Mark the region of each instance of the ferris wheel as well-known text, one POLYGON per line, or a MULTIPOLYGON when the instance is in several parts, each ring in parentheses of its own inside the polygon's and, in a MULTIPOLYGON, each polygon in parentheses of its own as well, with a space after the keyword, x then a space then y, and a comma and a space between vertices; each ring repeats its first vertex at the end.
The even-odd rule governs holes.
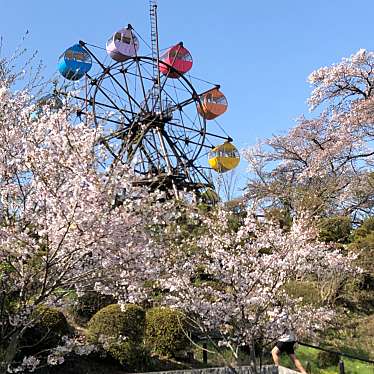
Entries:
POLYGON ((96 46, 84 41, 80 41, 66 50, 59 58, 58 70, 68 83, 56 94, 68 96, 75 104, 78 118, 85 117, 92 124, 103 129, 103 134, 100 141, 107 153, 106 163, 120 162, 130 165, 138 176, 137 183, 151 187, 172 191, 178 195, 179 191, 193 191, 201 193, 205 190, 214 188, 212 183, 211 172, 225 173, 239 165, 240 155, 232 143, 232 139, 215 120, 227 110, 227 101, 219 86, 191 76, 190 71, 193 66, 193 57, 181 41, 163 50, 159 46, 157 7, 155 0, 150 0, 151 40, 149 44, 138 34, 133 26, 129 25, 118 30, 107 41, 105 47, 96 46), (143 52, 141 48, 148 48, 148 52, 143 52))

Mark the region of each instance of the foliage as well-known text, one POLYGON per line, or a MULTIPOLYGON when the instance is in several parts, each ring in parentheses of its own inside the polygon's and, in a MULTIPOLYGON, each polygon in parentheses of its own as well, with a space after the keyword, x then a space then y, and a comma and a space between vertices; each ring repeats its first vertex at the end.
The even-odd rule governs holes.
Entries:
POLYGON ((322 300, 318 283, 314 281, 294 281, 292 280, 285 284, 285 289, 288 295, 289 295, 293 298, 302 298, 302 302, 305 304, 311 304, 315 306, 322 305, 322 300))
POLYGON ((332 353, 324 351, 320 351, 317 356, 317 363, 318 367, 322 368, 326 368, 330 366, 337 366, 339 362, 339 355, 335 354, 337 353, 332 353))
POLYGON ((274 208, 269 208, 265 210, 265 216, 268 221, 273 222, 274 222, 282 228, 288 231, 292 224, 292 218, 290 214, 290 212, 285 209, 278 208, 272 207, 274 208))
POLYGON ((25 346, 30 348, 24 349, 20 349, 25 353, 30 354, 37 353, 42 350, 57 346, 58 344, 62 342, 61 337, 69 334, 70 330, 68 323, 64 315, 60 310, 46 306, 41 305, 34 311, 35 325, 27 329, 21 341, 21 347, 25 346))
POLYGON ((316 278, 320 281, 334 277, 343 272, 347 274, 352 270, 350 266, 350 257, 318 241, 311 222, 302 217, 294 221, 287 233, 272 221, 257 218, 255 211, 249 208, 238 225, 232 226, 232 213, 223 207, 219 207, 208 215, 195 218, 204 222, 207 231, 198 237, 190 237, 173 248, 173 252, 163 260, 167 270, 158 284, 169 292, 162 301, 166 305, 182 309, 192 316, 201 335, 218 336, 223 344, 233 349, 234 354, 238 355, 239 346, 244 343, 251 345, 253 339, 262 341, 266 344, 284 332, 290 324, 295 327, 300 336, 312 335, 332 317, 331 309, 317 305, 304 305, 301 300, 290 297, 284 290, 284 286, 291 281, 309 276, 316 278))
POLYGON ((352 355, 368 359, 374 359, 374 315, 365 316, 363 313, 359 314, 357 313, 347 312, 346 314, 338 317, 336 321, 335 326, 328 330, 324 337, 325 344, 327 344, 335 347, 335 350, 341 351, 352 355))
POLYGON ((181 351, 185 350, 189 347, 190 343, 187 335, 189 334, 187 319, 183 312, 169 308, 161 307, 156 307, 147 311, 146 328, 146 344, 152 351, 164 356, 176 357, 181 351))
POLYGON ((123 305, 113 304, 105 307, 97 312, 91 319, 88 324, 88 337, 90 341, 100 345, 115 359, 123 365, 127 370, 141 370, 147 367, 148 357, 147 353, 143 345, 143 341, 145 328, 145 311, 139 306, 131 304, 123 305))
POLYGON ((50 330, 60 335, 68 334, 69 329, 67 321, 64 315, 60 310, 46 306, 41 306, 34 312, 37 316, 37 324, 50 330))
POLYGON ((373 217, 368 217, 353 233, 353 240, 349 247, 352 250, 357 254, 357 258, 354 262, 361 268, 362 272, 358 276, 348 282, 347 283, 345 289, 345 301, 350 309, 359 311, 368 314, 373 313, 374 309, 374 266, 373 262, 374 254, 374 222, 373 217))
POLYGON ((90 320, 88 324, 88 335, 90 340, 96 343, 100 341, 100 336, 118 339, 120 337, 131 342, 140 344, 142 341, 144 336, 145 322, 145 311, 139 306, 131 304, 128 304, 121 307, 119 304, 111 304, 98 311, 90 320))
POLYGON ((331 216, 321 219, 318 224, 319 234, 319 239, 327 243, 331 242, 340 243, 346 243, 349 241, 351 229, 351 222, 350 217, 331 216))
MULTIPOLYGON (((157 196, 151 195, 145 190, 132 185, 133 175, 124 165, 109 166, 108 160, 103 159, 99 140, 102 130, 92 127, 90 123, 80 123, 72 126, 68 119, 72 114, 68 106, 58 110, 46 104, 38 118, 31 118, 35 107, 29 92, 20 90, 12 93, 9 81, 0 81, 0 134, 3 140, 0 145, 0 187, 1 217, 0 244, 0 316, 2 327, 0 334, 0 345, 7 349, 5 366, 13 364, 26 329, 34 323, 33 310, 42 304, 59 305, 66 294, 71 292, 86 293, 87 284, 95 284, 95 291, 113 295, 117 300, 132 301, 146 298, 145 280, 154 280, 158 275, 159 267, 151 265, 155 258, 162 257, 163 248, 154 242, 149 231, 149 225, 163 218, 165 210, 155 203, 157 196), (115 204, 120 195, 122 204, 115 204)), ((30 359, 33 365, 38 359, 30 359)))
POLYGON ((74 300, 70 309, 72 314, 77 321, 81 323, 85 323, 97 312, 101 309, 111 304, 116 300, 110 295, 104 295, 94 291, 89 291, 79 296, 74 300))
MULTIPOLYGON (((334 365, 327 368, 319 368, 317 365, 317 358, 319 351, 315 349, 299 346, 296 352, 297 357, 299 358, 305 367, 306 363, 307 362, 311 363, 312 374, 335 374, 339 371, 337 365, 334 365)), ((344 357, 343 359, 346 373, 355 374, 372 374, 373 370, 373 366, 369 364, 357 360, 349 359, 344 357)), ((293 368, 293 365, 287 355, 281 355, 281 365, 286 367, 293 368)))
POLYGON ((372 259, 374 256, 374 226, 373 228, 374 217, 370 217, 363 222, 361 226, 356 229, 354 233, 354 239, 350 247, 356 251, 357 251, 359 255, 358 259, 358 263, 363 269, 365 273, 374 277, 374 265, 372 259))
POLYGON ((123 365, 125 369, 132 371, 134 370, 139 371, 147 370, 150 364, 150 359, 148 353, 144 347, 130 340, 126 341, 120 341, 112 341, 107 348, 107 352, 122 365, 123 365))

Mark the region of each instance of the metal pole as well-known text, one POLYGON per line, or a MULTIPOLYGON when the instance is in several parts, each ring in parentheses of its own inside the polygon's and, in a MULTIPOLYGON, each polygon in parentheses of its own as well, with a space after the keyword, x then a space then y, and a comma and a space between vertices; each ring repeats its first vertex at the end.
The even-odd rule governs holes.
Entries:
MULTIPOLYGON (((164 157, 164 159, 166 163, 168 174, 170 176, 172 176, 173 172, 172 166, 168 155, 166 149, 164 140, 160 129, 158 129, 156 130, 159 137, 161 151, 164 157)), ((178 190, 176 186, 175 182, 172 178, 172 184, 173 190, 177 199, 179 199, 179 195, 178 190)))
POLYGON ((161 91, 161 87, 160 66, 159 61, 160 63, 160 55, 159 44, 158 25, 157 8, 157 4, 155 4, 154 7, 155 21, 156 41, 157 61, 157 82, 159 98, 160 111, 162 114, 163 110, 162 105, 161 91))
POLYGON ((203 362, 206 366, 208 363, 208 356, 207 347, 207 343, 203 343, 203 362))
POLYGON ((311 364, 308 360, 306 363, 306 371, 309 373, 307 374, 312 374, 312 371, 311 364))

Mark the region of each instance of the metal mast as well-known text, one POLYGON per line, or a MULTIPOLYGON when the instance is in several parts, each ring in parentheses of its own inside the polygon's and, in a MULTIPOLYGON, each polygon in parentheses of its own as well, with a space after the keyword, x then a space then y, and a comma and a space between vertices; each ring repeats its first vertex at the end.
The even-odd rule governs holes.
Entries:
POLYGON ((151 35, 151 46, 152 56, 153 60, 158 62, 152 64, 153 72, 153 78, 154 82, 153 91, 151 94, 152 100, 152 105, 153 111, 162 113, 161 89, 160 78, 159 62, 160 58, 159 45, 158 31, 157 8, 157 0, 149 0, 150 9, 150 13, 151 35))
MULTIPOLYGON (((160 56, 158 32, 157 5, 157 0, 149 0, 150 8, 151 37, 151 45, 152 55, 153 61, 156 61, 156 63, 153 62, 152 66, 153 68, 153 80, 154 82, 151 94, 152 112, 160 116, 160 120, 163 121, 163 113, 161 91, 161 81, 159 65, 160 60, 160 56)), ((165 142, 163 137, 161 129, 158 127, 155 131, 159 139, 161 151, 165 160, 167 168, 167 174, 172 177, 172 185, 176 198, 180 197, 179 196, 178 190, 173 177, 173 169, 170 161, 169 156, 166 150, 165 142)))

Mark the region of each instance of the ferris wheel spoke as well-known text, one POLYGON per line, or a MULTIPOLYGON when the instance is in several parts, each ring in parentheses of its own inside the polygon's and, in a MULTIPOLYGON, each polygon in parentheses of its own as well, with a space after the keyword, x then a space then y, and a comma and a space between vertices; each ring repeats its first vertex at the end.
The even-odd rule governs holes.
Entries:
MULTIPOLYGON (((179 102, 173 106, 168 109, 173 110, 174 110, 182 108, 190 104, 195 103, 198 101, 199 101, 199 97, 210 92, 215 89, 215 88, 210 88, 210 89, 200 93, 196 95, 191 96, 191 98, 189 98, 183 101, 179 102)), ((216 87, 217 88, 221 87, 218 85, 217 85, 216 87)))
POLYGON ((177 158, 178 162, 176 166, 180 169, 181 167, 184 172, 188 174, 189 167, 193 164, 192 163, 188 156, 188 152, 187 152, 182 149, 180 149, 179 144, 178 142, 174 142, 171 138, 167 136, 166 138, 171 148, 173 148, 176 155, 178 155, 177 158))
MULTIPOLYGON (((186 145, 190 144, 199 145, 200 147, 201 143, 192 141, 188 138, 182 137, 174 137, 170 136, 170 138, 175 140, 179 142, 181 141, 185 143, 186 145)), ((211 147, 212 146, 208 145, 203 144, 202 147, 206 147, 210 149, 211 147)))
POLYGON ((153 168, 156 168, 156 166, 153 159, 152 159, 144 145, 143 143, 139 148, 142 151, 141 154, 144 155, 147 160, 149 164, 151 164, 153 168))
MULTIPOLYGON (((128 102, 124 101, 123 100, 123 99, 119 94, 117 90, 117 89, 113 83, 113 82, 111 79, 110 82, 115 92, 115 96, 117 96, 121 104, 121 107, 125 108, 127 103, 128 105, 128 102)), ((132 111, 133 113, 133 111, 130 106, 131 113, 132 111)))
MULTIPOLYGON (((126 90, 128 92, 130 92, 129 87, 128 80, 126 74, 122 73, 122 75, 124 79, 126 90)), ((134 112, 133 105, 132 106, 132 102, 130 99, 129 102, 131 112, 134 112)))
MULTIPOLYGON (((114 101, 112 99, 105 91, 100 85, 96 84, 96 92, 99 91, 103 94, 108 101, 130 122, 132 122, 132 120, 127 116, 125 111, 118 107, 117 103, 114 101)), ((95 107, 95 102, 93 106, 95 107)))
MULTIPOLYGON (((104 111, 107 109, 117 110, 118 108, 111 105, 96 101, 95 99, 95 103, 91 97, 88 101, 88 105, 93 106, 93 103, 98 106, 104 111)), ((137 114, 137 113, 130 110, 122 109, 122 111, 124 111, 126 113, 133 115, 133 116, 137 114)), ((83 100, 85 100, 82 98, 77 98, 83 100)))
POLYGON ((127 137, 127 143, 123 142, 124 148, 124 149, 127 153, 128 160, 130 163, 133 159, 138 149, 141 145, 142 141, 146 140, 146 136, 148 131, 149 131, 149 127, 138 131, 134 131, 134 128, 130 129, 134 132, 127 137))
MULTIPOLYGON (((143 69, 147 74, 148 76, 143 75, 143 79, 147 81, 151 81, 154 82, 154 77, 153 79, 152 75, 148 69, 143 66, 145 65, 144 63, 141 65, 143 69)), ((186 89, 185 87, 176 87, 173 85, 169 84, 165 84, 165 87, 172 88, 182 92, 187 92, 191 95, 191 91, 186 89)), ((126 74, 131 75, 135 77, 139 77, 140 76, 136 73, 128 71, 126 71, 126 74)), ((149 62, 148 61, 145 63, 149 65, 149 62)), ((141 56, 140 58, 142 58, 141 56)))
MULTIPOLYGON (((189 126, 184 126, 180 124, 173 122, 168 122, 168 126, 169 125, 173 127, 184 128, 191 131, 198 132, 200 133, 200 131, 195 128, 187 127, 189 126)), ((210 132, 204 131, 204 134, 219 139, 227 141, 231 141, 231 138, 223 136, 218 135, 210 132)))
POLYGON ((132 100, 134 104, 138 107, 138 109, 142 110, 141 106, 140 105, 130 93, 129 91, 126 91, 126 89, 113 74, 112 74, 109 69, 108 74, 117 85, 125 92, 129 99, 130 100, 132 100))
MULTIPOLYGON (((123 86, 111 71, 111 68, 105 68, 104 71, 103 76, 101 80, 102 81, 107 78, 110 77, 111 84, 112 84, 116 83, 119 88, 126 94, 129 100, 129 103, 132 99, 132 102, 139 108, 137 109, 141 109, 141 107, 137 101, 135 99, 130 93, 129 90, 126 90, 126 87, 123 86)), ((119 98, 121 98, 120 94, 116 96, 119 98)))
MULTIPOLYGON (((102 90, 106 92, 107 94, 111 96, 113 100, 117 100, 120 102, 120 106, 123 111, 126 106, 128 104, 130 104, 126 101, 123 101, 123 99, 114 86, 113 85, 114 91, 107 87, 102 84, 101 86, 102 90)), ((110 81, 112 85, 114 84, 112 83, 114 82, 110 81)))
POLYGON ((140 66, 139 60, 137 57, 136 60, 137 70, 138 72, 141 84, 141 86, 144 98, 144 102, 146 107, 147 112, 149 112, 149 109, 147 95, 145 88, 144 81, 143 82, 143 77, 140 66))
POLYGON ((182 152, 178 149, 177 145, 173 142, 167 133, 163 129, 162 134, 169 146, 172 151, 173 154, 176 158, 178 162, 178 164, 183 165, 185 165, 185 161, 183 158, 183 156, 184 152, 182 152))

